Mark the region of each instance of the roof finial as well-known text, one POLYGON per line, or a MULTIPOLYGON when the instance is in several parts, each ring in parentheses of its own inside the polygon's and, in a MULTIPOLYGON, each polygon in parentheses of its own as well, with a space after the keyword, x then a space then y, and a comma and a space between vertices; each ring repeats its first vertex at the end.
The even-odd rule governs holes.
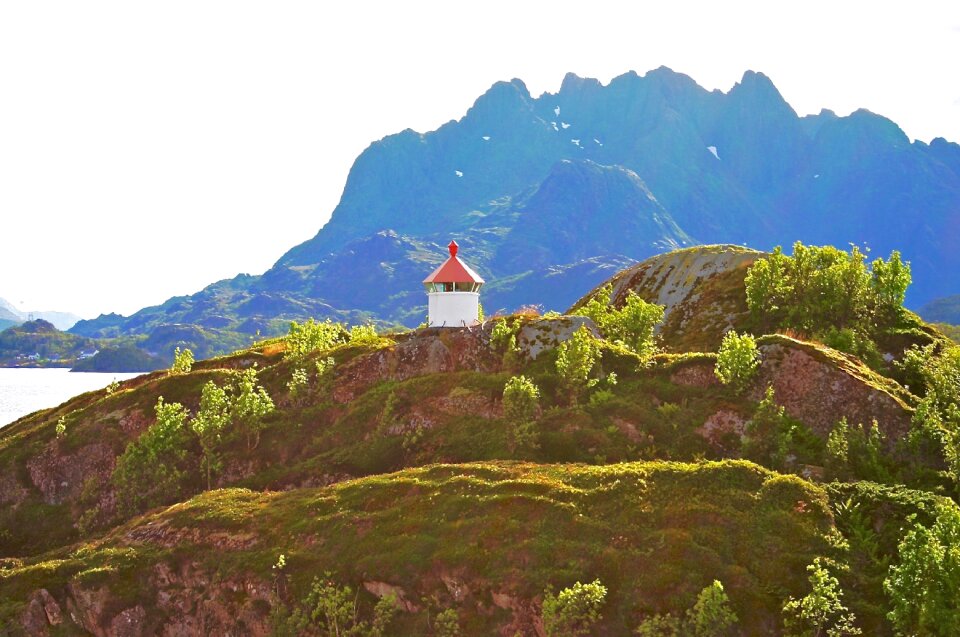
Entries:
POLYGON ((448 247, 451 257, 456 257, 458 250, 458 245, 455 240, 452 240, 448 246, 448 247))

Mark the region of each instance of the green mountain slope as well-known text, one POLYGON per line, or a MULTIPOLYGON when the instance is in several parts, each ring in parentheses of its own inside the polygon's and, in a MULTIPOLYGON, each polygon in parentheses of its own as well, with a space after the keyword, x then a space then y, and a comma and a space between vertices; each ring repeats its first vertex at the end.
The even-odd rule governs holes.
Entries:
MULTIPOLYGON (((647 360, 609 339, 596 339, 597 359, 580 389, 573 391, 557 364, 580 326, 595 334, 595 324, 586 317, 524 314, 492 320, 475 329, 425 329, 376 336, 330 328, 327 344, 296 355, 293 338, 266 340, 234 354, 198 362, 186 373, 155 372, 20 419, 0 432, 0 628, 12 634, 284 634, 312 598, 313 584, 351 588, 362 619, 371 619, 377 598, 395 594, 400 608, 387 635, 432 635, 439 612, 452 609, 464 635, 539 635, 544 592, 598 579, 609 589, 595 634, 627 635, 655 613, 683 614, 712 580, 721 580, 744 635, 779 634, 784 600, 808 594, 807 564, 825 557, 865 635, 894 635, 883 585, 911 519, 928 526, 958 491, 940 449, 929 438, 916 447, 900 443, 922 434, 915 415, 950 388, 906 382, 893 362, 873 369, 858 358, 812 341, 773 332, 757 338, 760 366, 741 391, 720 383, 713 371, 724 330, 754 321, 743 299, 745 273, 761 254, 734 247, 708 246, 656 256, 612 277, 614 307, 625 304, 630 289, 659 301, 669 310, 659 334, 662 352, 647 360), (218 438, 198 437, 198 412, 211 413, 203 388, 212 382, 238 402, 250 373, 275 404, 253 436, 248 417, 232 412, 218 438), (506 383, 521 374, 540 389, 527 422, 503 398, 506 383), (182 425, 162 430, 155 408, 180 403, 189 413, 182 425), (837 450, 839 420, 849 423, 842 457, 837 450)), ((897 362, 910 359, 913 345, 941 348, 927 366, 949 365, 945 338, 903 312, 895 339, 878 341, 897 362)))

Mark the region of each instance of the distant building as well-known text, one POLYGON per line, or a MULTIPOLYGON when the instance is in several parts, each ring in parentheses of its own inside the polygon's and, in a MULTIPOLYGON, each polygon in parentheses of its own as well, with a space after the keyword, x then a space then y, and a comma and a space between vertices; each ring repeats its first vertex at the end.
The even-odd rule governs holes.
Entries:
POLYGON ((433 327, 460 327, 476 325, 479 321, 479 291, 485 281, 458 257, 458 244, 452 240, 448 247, 450 254, 449 258, 423 281, 428 295, 428 326, 433 327))

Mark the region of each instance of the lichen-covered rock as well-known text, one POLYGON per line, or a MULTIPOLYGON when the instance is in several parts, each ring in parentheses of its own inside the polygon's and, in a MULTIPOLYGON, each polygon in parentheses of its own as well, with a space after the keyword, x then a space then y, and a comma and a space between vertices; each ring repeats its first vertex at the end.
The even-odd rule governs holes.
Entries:
POLYGON ((95 443, 83 446, 74 453, 61 454, 56 441, 51 441, 42 453, 28 461, 27 466, 32 483, 43 495, 44 502, 51 504, 59 504, 79 496, 85 481, 94 476, 109 477, 115 463, 115 454, 111 446, 104 443, 95 443))
POLYGON ((62 611, 58 603, 46 589, 39 589, 31 595, 26 608, 21 617, 21 624, 26 632, 32 636, 45 636, 50 634, 50 628, 60 625, 63 621, 62 611))
POLYGON ((894 395, 878 382, 871 382, 868 370, 842 364, 839 354, 821 351, 817 346, 778 336, 777 341, 761 344, 759 348, 762 358, 760 369, 749 393, 751 399, 759 401, 768 386, 773 386, 777 403, 785 408, 787 414, 803 422, 819 435, 826 437, 837 421, 844 417, 852 425, 861 424, 868 425, 875 419, 890 446, 909 432, 912 411, 900 397, 894 395))
POLYGON ((696 432, 707 440, 714 448, 726 452, 734 452, 740 449, 740 439, 743 434, 747 418, 741 414, 730 410, 719 410, 709 416, 696 432))
POLYGON ((500 363, 500 357, 493 352, 489 345, 491 325, 480 327, 456 328, 427 328, 398 339, 395 345, 361 355, 338 367, 332 395, 335 401, 342 403, 348 402, 376 384, 386 380, 404 380, 418 376, 435 373, 461 371, 495 371, 500 363))
POLYGON ((555 349, 563 342, 570 339, 581 326, 586 326, 596 337, 600 337, 596 327, 590 318, 579 316, 562 316, 555 318, 540 318, 524 323, 517 334, 517 344, 523 356, 530 360, 535 360, 541 353, 555 349))
MULTIPOLYGON (((745 299, 744 278, 748 269, 763 253, 732 245, 711 245, 694 247, 652 257, 619 273, 608 281, 613 286, 612 304, 618 307, 623 305, 629 292, 633 291, 646 301, 665 306, 664 320, 659 329, 665 346, 672 351, 716 351, 725 332, 740 325, 748 315, 745 299)), ((598 292, 601 286, 588 293, 570 311, 581 306, 598 292)))

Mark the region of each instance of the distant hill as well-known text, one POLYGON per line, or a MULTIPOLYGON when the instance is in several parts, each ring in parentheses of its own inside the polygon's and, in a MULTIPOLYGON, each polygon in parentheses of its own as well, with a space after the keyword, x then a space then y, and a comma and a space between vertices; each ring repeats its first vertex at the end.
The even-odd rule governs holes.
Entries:
POLYGON ((52 323, 42 319, 36 319, 0 331, 0 366, 72 366, 74 362, 85 355, 92 356, 99 346, 95 340, 58 330, 52 323))
POLYGON ((267 273, 217 282, 194 295, 174 298, 128 317, 110 315, 79 323, 72 331, 87 336, 146 334, 166 324, 191 324, 209 331, 216 347, 220 336, 280 333, 291 318, 328 317, 355 322, 373 320, 414 326, 422 322, 426 301, 419 281, 444 257, 446 243, 455 236, 464 258, 489 282, 482 295, 488 313, 528 302, 559 310, 575 301, 574 290, 589 289, 622 268, 664 250, 701 243, 728 243, 764 250, 799 239, 808 244, 866 244, 875 256, 897 249, 912 263, 914 279, 907 301, 911 308, 959 291, 960 238, 960 146, 939 138, 927 143, 910 141, 893 121, 862 109, 842 118, 829 110, 800 118, 766 76, 749 70, 729 92, 707 91, 688 76, 661 67, 642 76, 630 71, 607 84, 568 73, 559 91, 532 97, 521 79, 495 83, 460 119, 425 134, 406 130, 371 144, 355 161, 333 216, 315 237, 289 250, 267 273))
POLYGON ((15 324, 19 324, 32 319, 41 319, 49 322, 55 326, 58 330, 68 330, 80 320, 80 317, 69 312, 49 311, 21 311, 4 299, 0 297, 0 330, 15 324))
POLYGON ((918 310, 918 314, 926 321, 937 323, 946 323, 954 325, 960 325, 960 295, 954 295, 933 300, 918 310))

